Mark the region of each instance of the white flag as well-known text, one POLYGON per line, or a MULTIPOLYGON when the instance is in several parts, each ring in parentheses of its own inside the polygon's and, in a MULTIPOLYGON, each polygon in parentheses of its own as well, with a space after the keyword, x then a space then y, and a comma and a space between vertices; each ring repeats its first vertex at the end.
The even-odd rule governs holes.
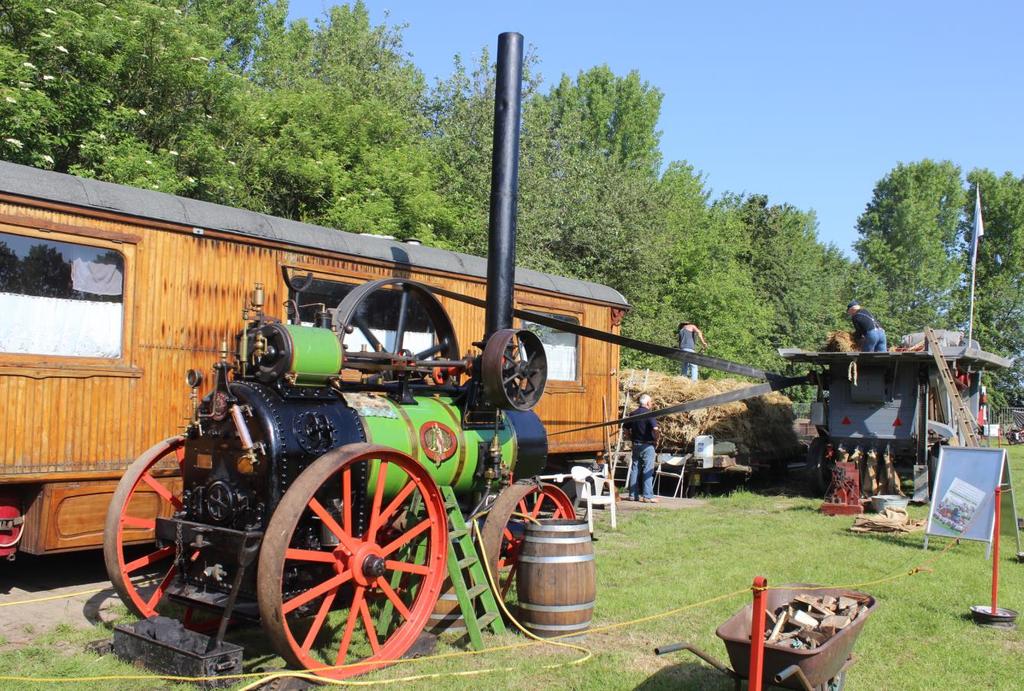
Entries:
POLYGON ((979 239, 984 235, 984 230, 980 198, 980 187, 976 187, 976 204, 974 217, 973 234, 972 244, 975 252, 976 251, 979 239))
POLYGON ((984 233, 982 213, 980 199, 980 184, 976 189, 976 202, 974 218, 973 233, 971 252, 971 287, 969 307, 968 336, 968 343, 970 343, 973 336, 973 328, 975 285, 976 265, 978 245, 980 240, 984 233))

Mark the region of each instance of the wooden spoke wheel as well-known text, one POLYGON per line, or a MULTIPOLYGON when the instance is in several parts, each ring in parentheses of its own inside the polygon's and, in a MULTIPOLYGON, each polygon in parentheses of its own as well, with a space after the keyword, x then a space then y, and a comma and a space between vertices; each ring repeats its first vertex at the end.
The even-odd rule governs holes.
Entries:
POLYGON ((448 526, 443 497, 427 471, 411 457, 387 447, 368 444, 352 444, 328 452, 303 471, 284 496, 270 519, 260 554, 257 583, 259 607, 264 630, 278 652, 292 664, 330 678, 338 679, 375 670, 401 657, 413 645, 425 627, 438 598, 447 572, 448 526), (360 480, 368 470, 379 479, 364 489, 360 480))
POLYGON ((537 335, 525 329, 504 329, 496 332, 488 339, 482 357, 482 375, 485 394, 492 404, 503 409, 530 410, 540 401, 545 388, 547 377, 547 360, 543 344, 537 335))
POLYGON ((109 578, 122 601, 137 615, 144 618, 155 615, 158 603, 177 572, 174 545, 152 545, 138 554, 127 544, 147 539, 154 540, 155 516, 167 516, 182 509, 180 486, 175 483, 177 492, 160 479, 172 472, 180 473, 184 457, 184 436, 166 439, 147 450, 130 465, 120 481, 109 506, 104 530, 104 558, 109 578))
POLYGON ((533 481, 522 481, 508 487, 499 494, 487 515, 482 533, 485 551, 491 571, 497 580, 503 597, 507 600, 514 598, 518 557, 524 541, 526 526, 532 521, 544 519, 576 519, 576 514, 572 501, 557 485, 533 481))

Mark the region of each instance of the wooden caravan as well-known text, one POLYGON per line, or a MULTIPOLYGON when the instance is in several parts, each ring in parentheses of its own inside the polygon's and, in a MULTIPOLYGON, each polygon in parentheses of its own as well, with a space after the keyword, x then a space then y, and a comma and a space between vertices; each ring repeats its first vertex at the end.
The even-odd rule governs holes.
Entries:
MULTIPOLYGON (((482 300, 485 296, 486 259, 367 235, 357 235, 199 201, 0 162, 0 397, 4 412, 0 429, 0 557, 19 549, 35 554, 100 547, 104 517, 118 478, 131 460, 155 442, 179 432, 192 410, 184 375, 189 368, 204 370, 241 327, 240 311, 255 283, 263 283, 269 313, 285 319, 287 301, 296 300, 295 286, 301 289, 299 314, 311 303, 337 304, 352 287, 367 280, 398 275, 482 300)), ((549 362, 547 393, 536 410, 551 433, 607 418, 617 411, 618 347, 541 327, 549 362)), ((516 275, 516 306, 603 331, 617 334, 627 303, 617 291, 601 285, 519 269, 516 275)), ((606 432, 601 429, 549 437, 549 461, 557 465, 573 458, 592 458, 605 448, 606 432)), ((483 335, 484 309, 442 297, 464 353, 483 335)), ((142 492, 137 500, 159 502, 142 492)))

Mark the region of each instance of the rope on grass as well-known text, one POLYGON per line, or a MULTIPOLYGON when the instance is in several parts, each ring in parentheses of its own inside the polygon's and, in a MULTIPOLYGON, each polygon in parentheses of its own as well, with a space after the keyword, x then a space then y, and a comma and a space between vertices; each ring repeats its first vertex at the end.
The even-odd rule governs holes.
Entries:
POLYGON ((5 607, 28 604, 63 599, 68 599, 79 596, 90 595, 106 590, 106 588, 97 588, 93 589, 66 594, 47 596, 1 603, 0 607, 5 607))
MULTIPOLYGON (((0 603, 0 608, 5 607, 30 604, 63 599, 69 599, 80 596, 91 595, 107 590, 113 586, 107 586, 70 593, 18 600, 9 602, 0 603)), ((139 581, 135 581, 135 585, 140 586, 150 585, 159 581, 161 578, 151 578, 139 581)))
MULTIPOLYGON (((929 567, 936 563, 961 542, 961 538, 953 538, 943 548, 933 555, 906 570, 876 579, 849 585, 835 586, 801 586, 801 590, 847 589, 851 590, 912 577, 924 573, 933 573, 934 569, 929 567)), ((978 519, 981 513, 977 511, 967 524, 961 533, 966 534, 974 521, 978 519)), ((792 589, 784 586, 769 586, 768 590, 792 589)))

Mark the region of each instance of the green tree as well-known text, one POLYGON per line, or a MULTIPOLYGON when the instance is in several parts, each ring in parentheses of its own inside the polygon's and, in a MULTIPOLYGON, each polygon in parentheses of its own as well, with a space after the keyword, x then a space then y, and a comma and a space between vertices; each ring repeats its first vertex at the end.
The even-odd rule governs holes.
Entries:
MULTIPOLYGON (((633 74, 619 78, 603 67, 581 74, 575 81, 565 77, 546 94, 539 94, 535 59, 528 54, 524 71, 523 116, 521 139, 517 258, 519 265, 604 283, 620 290, 634 306, 623 328, 627 334, 642 337, 656 320, 669 277, 672 243, 662 213, 664 197, 655 166, 658 159, 656 125, 661 96, 633 74), (614 126, 598 127, 602 119, 614 126)), ((444 196, 453 202, 458 221, 445 239, 449 247, 480 254, 485 253, 493 119, 494 67, 485 48, 471 70, 456 56, 453 74, 434 88, 427 103, 431 125, 429 140, 439 163, 439 175, 444 196)), ((663 329, 658 340, 670 342, 670 333, 663 329)))
MULTIPOLYGON (((147 2, 143 0, 114 0, 108 4, 83 0, 49 3, 32 0, 13 0, 0 6, 0 33, 4 38, 0 52, 0 120, 5 128, 0 155, 17 162, 143 187, 233 202, 240 200, 237 171, 231 165, 232 134, 240 131, 237 120, 245 81, 229 67, 238 61, 229 52, 253 38, 235 41, 210 21, 213 3, 147 2)), ((262 4, 240 0, 221 4, 215 14, 237 13, 242 5, 257 8, 262 4)))
POLYGON ((970 285, 969 264, 974 221, 975 192, 980 186, 984 227, 984 235, 978 249, 974 323, 974 337, 984 349, 1007 356, 1018 356, 1010 371, 992 371, 993 404, 1012 403, 1018 405, 1024 404, 1024 364, 1019 356, 1024 352, 1024 286, 1019 279, 1024 272, 1024 178, 1018 178, 1007 172, 1000 176, 986 169, 977 169, 968 174, 969 191, 966 197, 965 211, 960 230, 960 237, 966 259, 964 263, 965 278, 958 303, 957 318, 966 327, 970 285))
MULTIPOLYGON (((538 94, 537 61, 528 53, 524 73, 518 224, 518 261, 522 266, 604 282, 621 290, 629 297, 642 294, 636 279, 664 262, 658 255, 658 195, 657 175, 652 166, 635 165, 657 154, 655 129, 661 97, 644 85, 641 93, 636 75, 618 79, 605 68, 582 74, 576 82, 566 78, 546 94, 538 94), (617 124, 613 131, 597 129, 592 104, 600 104, 601 112, 617 124), (648 147, 642 151, 630 151, 626 144, 648 147), (637 135, 646 128, 647 137, 637 135), (654 141, 654 154, 648 148, 654 141)), ((429 139, 439 165, 439 176, 445 198, 453 203, 457 221, 446 239, 448 246, 477 254, 485 253, 493 123, 494 67, 485 48, 471 70, 456 56, 453 74, 432 89, 427 108, 431 123, 429 139)))
MULTIPOLYGON (((429 121, 427 140, 434 156, 441 193, 451 205, 455 219, 444 239, 445 245, 455 250, 481 255, 486 254, 494 110, 495 67, 485 46, 469 68, 460 54, 454 56, 452 73, 448 78, 437 82, 425 101, 425 111, 429 121)), ((545 158, 548 115, 543 99, 538 97, 539 79, 535 76, 536 58, 530 49, 526 52, 523 76, 523 124, 521 130, 520 152, 519 221, 518 264, 540 270, 551 270, 558 266, 557 260, 546 251, 551 243, 543 238, 527 237, 526 233, 540 230, 542 235, 554 231, 538 228, 530 219, 535 203, 544 203, 538 194, 550 180, 545 158)))
POLYGON ((252 76, 256 91, 252 105, 250 141, 241 157, 244 164, 243 178, 253 207, 274 214, 332 226, 354 232, 371 232, 435 243, 455 221, 450 204, 439 194, 433 156, 423 135, 429 124, 417 107, 423 96, 423 75, 402 55, 400 31, 371 25, 366 7, 360 2, 352 6, 333 7, 311 27, 304 20, 285 26, 284 13, 270 18, 252 76))
POLYGON ((665 253, 669 241, 660 211, 662 201, 656 166, 659 159, 656 129, 662 94, 639 80, 637 72, 620 78, 603 66, 580 73, 574 82, 565 76, 547 95, 535 99, 524 127, 528 161, 532 176, 527 177, 524 223, 527 237, 532 237, 572 275, 613 285, 631 298, 649 294, 652 280, 664 273, 665 253))
POLYGON ((287 5, 266 0, 112 0, 108 3, 80 0, 49 4, 40 0, 13 0, 0 5, 0 154, 9 160, 140 187, 164 191, 362 232, 376 232, 431 241, 436 229, 452 223, 448 205, 438 193, 431 152, 423 139, 427 121, 417 108, 424 92, 423 77, 401 52, 401 31, 371 24, 364 4, 334 7, 311 28, 304 22, 286 26, 287 5))
POLYGON ((656 128, 663 96, 661 92, 640 78, 639 72, 633 70, 624 77, 616 76, 606 64, 579 73, 575 81, 564 75, 549 97, 553 107, 553 116, 556 126, 566 119, 583 125, 577 129, 580 138, 574 142, 566 142, 580 147, 588 152, 596 152, 626 169, 642 169, 652 174, 656 173, 661 160, 659 145, 660 133, 656 128))
POLYGON ((757 292, 770 306, 772 313, 772 329, 768 338, 772 348, 793 347, 815 350, 821 345, 827 332, 845 327, 843 311, 849 299, 846 281, 848 262, 836 247, 819 242, 816 229, 817 223, 814 212, 803 212, 788 204, 769 205, 766 195, 751 195, 743 200, 736 210, 750 234, 750 265, 757 292))
POLYGON ((892 338, 898 334, 922 330, 926 325, 938 328, 951 326, 951 311, 962 268, 962 256, 957 240, 964 200, 960 168, 949 161, 937 162, 926 159, 915 163, 898 165, 876 184, 872 198, 856 224, 860 237, 855 244, 857 255, 869 271, 880 279, 888 296, 888 304, 873 304, 869 306, 883 323, 892 338))
POLYGON ((201 24, 213 27, 224 39, 219 61, 224 63, 234 71, 243 72, 252 65, 266 38, 268 21, 287 13, 288 0, 164 0, 158 4, 169 6, 195 18, 201 24))
POLYGON ((669 222, 676 235, 673 272, 669 290, 673 337, 679 321, 686 319, 699 325, 708 337, 710 354, 732 360, 759 365, 777 364, 768 339, 771 328, 771 306, 757 289, 750 262, 752 247, 749 233, 736 209, 737 199, 728 195, 711 204, 702 212, 692 205, 693 181, 687 179, 688 168, 671 166, 662 181, 671 186, 674 192, 667 208, 669 222), (689 191, 691 201, 680 206, 680 186, 689 191))
MULTIPOLYGON (((578 141, 586 124, 582 120, 563 117, 559 120, 548 120, 547 136, 531 139, 529 166, 525 166, 522 222, 523 236, 533 254, 548 254, 567 274, 614 286, 635 302, 656 291, 657 277, 664 276, 669 242, 661 212, 661 191, 656 177, 647 171, 634 169, 603 155, 596 147, 588 149, 566 146, 567 142, 578 141)), ((550 95, 537 111, 550 104, 550 95)))

